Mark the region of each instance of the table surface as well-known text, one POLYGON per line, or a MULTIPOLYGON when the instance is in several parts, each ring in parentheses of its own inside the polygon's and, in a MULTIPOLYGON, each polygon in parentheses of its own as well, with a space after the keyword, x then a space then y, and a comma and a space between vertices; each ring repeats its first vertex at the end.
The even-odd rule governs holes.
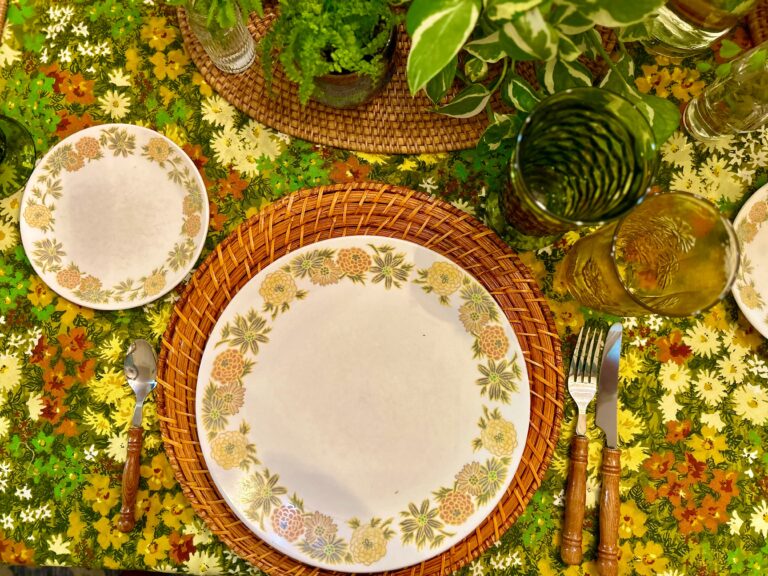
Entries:
MULTIPOLYGON (((48 289, 33 272, 18 240, 19 194, 0 202, 0 563, 147 569, 205 574, 251 570, 210 533, 184 498, 164 455, 154 403, 145 407, 145 439, 140 491, 141 515, 136 533, 125 535, 115 529, 132 396, 122 376, 122 357, 128 342, 140 336, 158 344, 171 315, 176 292, 154 304, 125 312, 101 313, 73 305, 48 289)), ((12 1, 0 51, 0 111, 28 124, 41 152, 68 135, 95 123, 124 122, 152 127, 179 143, 198 166, 209 189, 211 218, 204 256, 244 219, 284 194, 309 186, 367 179, 402 185, 435 194, 484 219, 486 203, 504 184, 505 154, 481 156, 475 151, 413 156, 382 156, 321 147, 276 133, 244 117, 213 92, 186 55, 173 12, 149 2, 105 0, 48 2, 12 1)), ((619 423, 623 462, 620 538, 622 574, 764 574, 768 572, 768 454, 763 447, 768 431, 768 345, 740 315, 731 297, 697 317, 624 319, 625 344, 622 356, 619 423)), ((575 406, 568 399, 558 448, 542 485, 519 520, 493 548, 463 570, 475 576, 492 573, 549 574, 595 574, 597 466, 602 444, 601 434, 590 424, 584 565, 567 568, 558 560, 568 446, 575 424, 575 406)), ((693 191, 711 200, 732 217, 746 197, 768 179, 768 128, 702 146, 677 131, 663 147, 658 188, 693 191)), ((550 248, 520 254, 546 293, 568 358, 580 326, 594 314, 568 297, 558 279, 563 254, 579 236, 571 232, 550 248)), ((710 50, 695 61, 671 62, 640 55, 637 88, 684 104, 709 81, 696 63, 716 64, 720 57, 710 50)), ((749 36, 741 27, 731 34, 734 41, 748 47, 749 36)))

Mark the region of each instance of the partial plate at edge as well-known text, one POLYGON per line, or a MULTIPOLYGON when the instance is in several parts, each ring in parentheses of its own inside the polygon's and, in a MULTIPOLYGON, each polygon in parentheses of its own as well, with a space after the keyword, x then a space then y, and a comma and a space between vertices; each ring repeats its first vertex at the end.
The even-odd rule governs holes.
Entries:
POLYGON ((741 246, 741 259, 739 271, 733 286, 732 292, 739 307, 747 319, 764 337, 768 338, 768 185, 764 185, 753 194, 740 210, 734 222, 736 233, 741 246))
POLYGON ((20 224, 22 242, 35 271, 58 294, 80 305, 103 310, 125 309, 142 305, 161 297, 181 282, 200 254, 206 237, 209 216, 206 190, 202 178, 190 158, 171 140, 151 129, 125 124, 108 124, 88 128, 63 139, 45 155, 32 174, 22 197, 20 224))
POLYGON ((530 393, 522 352, 511 325, 491 295, 469 274, 431 250, 404 240, 366 236, 352 236, 322 241, 292 252, 263 269, 242 288, 222 313, 205 347, 198 377, 196 416, 202 452, 213 480, 233 511, 254 533, 285 554, 317 567, 352 572, 379 572, 416 564, 441 553, 465 537, 491 513, 516 473, 529 429, 530 393))

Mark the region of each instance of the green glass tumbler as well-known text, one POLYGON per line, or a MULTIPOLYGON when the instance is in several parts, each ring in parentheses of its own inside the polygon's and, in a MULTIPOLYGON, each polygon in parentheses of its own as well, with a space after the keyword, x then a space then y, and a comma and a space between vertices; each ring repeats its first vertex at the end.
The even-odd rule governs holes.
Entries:
POLYGON ((33 139, 26 127, 17 121, 4 115, 0 115, 0 198, 4 198, 18 191, 26 182, 34 169, 36 157, 36 153, 33 139))
POLYGON ((508 228, 504 235, 511 244, 524 248, 535 248, 549 244, 564 232, 586 226, 600 225, 621 217, 643 200, 648 192, 658 164, 657 144, 648 121, 628 100, 608 90, 597 88, 577 88, 561 92, 542 101, 527 118, 520 130, 510 162, 510 180, 500 199, 500 207, 508 228))

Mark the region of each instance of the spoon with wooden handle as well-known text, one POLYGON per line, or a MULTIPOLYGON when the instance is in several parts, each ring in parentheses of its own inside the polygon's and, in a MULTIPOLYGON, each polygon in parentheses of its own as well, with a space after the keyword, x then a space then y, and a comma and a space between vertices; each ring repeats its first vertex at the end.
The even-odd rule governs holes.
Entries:
POLYGON ((117 525, 119 530, 123 532, 130 532, 135 525, 135 505, 138 489, 140 466, 141 451, 143 439, 142 412, 144 401, 156 386, 157 357, 154 348, 145 340, 137 339, 129 347, 124 362, 124 373, 136 397, 136 403, 128 435, 127 457, 123 473, 122 486, 122 504, 117 525))

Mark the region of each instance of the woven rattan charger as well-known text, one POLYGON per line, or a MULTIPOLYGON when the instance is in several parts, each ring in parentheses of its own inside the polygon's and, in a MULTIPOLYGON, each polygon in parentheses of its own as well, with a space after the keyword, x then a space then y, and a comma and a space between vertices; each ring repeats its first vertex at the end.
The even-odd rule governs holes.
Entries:
MULTIPOLYGON (((234 75, 223 72, 215 67, 190 29, 185 11, 179 8, 178 20, 187 51, 205 79, 218 93, 240 110, 257 121, 287 134, 309 141, 345 149, 373 153, 396 153, 413 154, 443 152, 474 147, 488 123, 484 113, 468 119, 451 118, 431 112, 431 101, 422 93, 412 98, 408 88, 405 68, 410 41, 404 32, 400 33, 395 58, 395 72, 392 79, 383 90, 367 104, 351 110, 338 110, 311 101, 305 106, 300 105, 296 85, 286 78, 280 66, 275 66, 271 88, 266 86, 260 59, 260 49, 257 44, 257 60, 246 72, 234 75)), ((248 27, 257 42, 265 35, 274 18, 273 8, 265 4, 265 16, 262 20, 253 14, 248 27)))
POLYGON ((500 538, 520 515, 540 483, 556 446, 562 417, 564 386, 560 345, 547 304, 534 281, 513 251, 476 219, 446 203, 414 190, 374 183, 360 183, 307 189, 282 199, 240 226, 205 259, 174 308, 174 314, 163 338, 158 377, 157 405, 166 452, 186 496, 213 532, 242 557, 271 575, 338 574, 302 564, 270 547, 241 523, 219 494, 206 467, 200 447, 195 419, 195 400, 198 369, 207 340, 220 314, 243 285, 270 263, 296 249, 329 238, 363 234, 397 238, 421 244, 451 260, 470 273, 494 296, 516 332, 524 355, 531 388, 530 427, 522 460, 512 481, 496 508, 470 535, 445 552, 414 567, 391 572, 398 575, 415 574, 427 576, 449 574, 475 558, 500 538))

